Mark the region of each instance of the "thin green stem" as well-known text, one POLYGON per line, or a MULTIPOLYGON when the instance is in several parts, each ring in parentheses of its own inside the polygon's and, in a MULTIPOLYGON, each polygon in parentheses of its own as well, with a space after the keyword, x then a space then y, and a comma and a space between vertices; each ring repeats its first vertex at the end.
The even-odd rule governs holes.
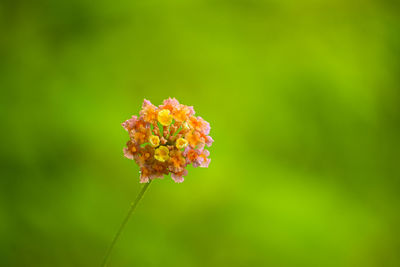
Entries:
POLYGON ((136 207, 142 198, 144 194, 148 188, 152 180, 149 181, 149 182, 144 185, 133 203, 132 203, 130 208, 122 223, 113 239, 111 244, 106 253, 105 257, 101 266, 103 267, 107 266, 107 263, 110 255, 119 237, 131 216, 136 208, 136 207))

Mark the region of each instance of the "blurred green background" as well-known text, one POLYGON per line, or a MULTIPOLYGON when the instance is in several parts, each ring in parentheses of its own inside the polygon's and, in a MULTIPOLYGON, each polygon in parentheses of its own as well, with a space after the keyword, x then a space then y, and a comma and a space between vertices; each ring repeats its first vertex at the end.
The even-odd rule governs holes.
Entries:
POLYGON ((107 248, 130 204, 140 189, 138 169, 134 162, 123 158, 122 149, 129 136, 119 124, 138 112, 145 97, 157 105, 170 96, 195 107, 196 113, 210 122, 215 142, 210 150, 212 161, 208 169, 190 169, 184 184, 176 184, 169 178, 154 182, 124 232, 111 257, 110 266, 400 266, 399 161, 400 137, 400 6, 398 1, 239 0, 99 1, 77 0, 53 1, 49 0, 31 1, 2 0, 0 6, 0 117, 1 121, 0 258, 0 266, 99 266, 107 248))

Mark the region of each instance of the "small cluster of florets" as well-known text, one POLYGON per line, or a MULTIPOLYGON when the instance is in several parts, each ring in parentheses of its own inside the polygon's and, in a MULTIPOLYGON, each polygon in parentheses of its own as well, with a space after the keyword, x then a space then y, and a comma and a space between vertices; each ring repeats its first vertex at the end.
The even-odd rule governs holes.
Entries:
POLYGON ((170 173, 173 180, 178 183, 183 182, 184 178, 187 174, 186 166, 191 164, 195 167, 208 167, 210 162, 209 151, 205 149, 205 146, 211 147, 213 140, 209 135, 210 129, 210 124, 200 117, 194 117, 195 112, 193 107, 181 104, 174 98, 169 98, 163 102, 163 104, 157 107, 147 100, 144 100, 139 117, 135 116, 121 124, 129 133, 130 139, 124 149, 124 156, 129 159, 133 159, 140 167, 140 183, 147 183, 150 179, 161 178, 170 173))

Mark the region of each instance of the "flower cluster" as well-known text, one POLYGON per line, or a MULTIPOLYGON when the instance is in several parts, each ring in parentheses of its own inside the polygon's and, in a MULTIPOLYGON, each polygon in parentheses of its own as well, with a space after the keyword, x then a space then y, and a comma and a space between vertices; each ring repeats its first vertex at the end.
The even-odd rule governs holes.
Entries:
POLYGON ((157 107, 147 100, 144 100, 139 117, 135 116, 121 124, 129 133, 130 138, 124 150, 124 156, 129 159, 133 159, 141 168, 140 183, 147 183, 150 179, 161 178, 170 173, 173 180, 178 183, 183 182, 184 178, 187 174, 186 166, 191 164, 195 167, 208 167, 210 162, 209 151, 205 149, 205 146, 211 147, 213 140, 209 135, 210 131, 210 124, 200 117, 194 116, 195 112, 193 107, 181 104, 174 98, 169 98, 163 102, 163 104, 157 107))

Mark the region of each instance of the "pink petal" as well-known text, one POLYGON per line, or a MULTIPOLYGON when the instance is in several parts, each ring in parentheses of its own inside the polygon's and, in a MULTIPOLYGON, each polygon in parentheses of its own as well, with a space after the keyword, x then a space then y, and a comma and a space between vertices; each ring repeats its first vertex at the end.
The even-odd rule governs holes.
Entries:
POLYGON ((132 118, 127 120, 121 124, 124 129, 128 131, 130 131, 134 126, 137 120, 137 116, 132 116, 132 118))
POLYGON ((209 166, 211 159, 207 158, 201 163, 200 167, 207 168, 209 166))
POLYGON ((211 136, 207 136, 206 143, 207 146, 210 147, 214 141, 212 137, 211 136))
POLYGON ((126 146, 124 149, 123 147, 123 152, 125 157, 132 160, 133 159, 133 155, 131 151, 132 150, 129 150, 126 146))
POLYGON ((140 183, 148 183, 149 181, 149 177, 142 177, 141 175, 140 179, 140 183))
POLYGON ((182 183, 184 180, 183 176, 176 175, 175 173, 171 173, 171 178, 177 183, 182 183))

